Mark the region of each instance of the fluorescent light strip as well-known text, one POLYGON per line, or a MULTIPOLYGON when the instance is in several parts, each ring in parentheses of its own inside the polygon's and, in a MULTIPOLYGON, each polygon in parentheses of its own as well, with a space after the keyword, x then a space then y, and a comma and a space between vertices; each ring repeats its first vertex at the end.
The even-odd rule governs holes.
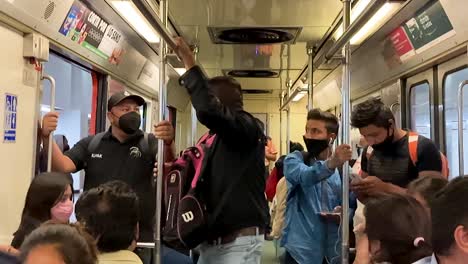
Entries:
POLYGON ((299 92, 293 99, 292 101, 295 102, 299 101, 308 93, 306 92, 299 92))
POLYGON ((184 68, 174 68, 174 69, 181 77, 186 71, 186 69, 184 68))
MULTIPOLYGON (((359 45, 385 23, 391 16, 395 14, 401 4, 399 3, 385 3, 357 33, 351 38, 350 43, 353 45, 359 45)), ((350 20, 351 24, 360 16, 365 9, 371 2, 371 0, 359 0, 355 7, 351 10, 351 16, 350 20)), ((334 35, 334 39, 339 39, 343 34, 343 26, 342 22, 334 35)))
POLYGON ((150 43, 160 43, 160 38, 158 34, 154 29, 144 17, 137 8, 131 1, 111 1, 111 3, 117 11, 133 28, 135 30, 150 43))

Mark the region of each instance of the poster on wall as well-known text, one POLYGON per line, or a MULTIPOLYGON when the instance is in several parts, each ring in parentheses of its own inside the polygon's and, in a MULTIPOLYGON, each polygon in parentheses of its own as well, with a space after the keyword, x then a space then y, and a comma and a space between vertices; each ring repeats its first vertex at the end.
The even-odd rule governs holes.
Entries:
POLYGON ((391 33, 385 42, 384 45, 383 55, 388 66, 392 68, 404 62, 417 54, 419 54, 439 43, 455 35, 456 33, 444 9, 439 1, 434 1, 418 11, 416 15, 394 30, 391 33))
POLYGON ((4 121, 4 142, 7 143, 12 143, 16 142, 16 138, 17 116, 17 103, 18 99, 16 95, 8 94, 6 94, 5 99, 5 109, 4 114, 5 112, 4 121))
POLYGON ((119 64, 124 53, 123 44, 123 36, 115 27, 111 25, 99 15, 79 1, 75 1, 71 7, 59 31, 63 35, 70 38, 73 41, 90 50, 101 57, 109 61, 109 63, 117 65, 119 64))

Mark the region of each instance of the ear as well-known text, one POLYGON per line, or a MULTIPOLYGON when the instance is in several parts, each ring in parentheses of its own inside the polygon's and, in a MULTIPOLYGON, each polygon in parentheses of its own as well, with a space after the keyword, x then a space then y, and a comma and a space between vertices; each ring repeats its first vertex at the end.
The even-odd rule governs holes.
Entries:
POLYGON ((108 113, 107 111, 107 115, 106 113, 108 120, 112 122, 113 120, 114 115, 109 111, 108 113))
POLYGON ((139 223, 137 223, 135 230, 135 241, 138 241, 139 239, 139 223))
POLYGON ((460 225, 459 227, 458 225, 454 232, 454 239, 458 249, 462 251, 466 254, 468 254, 468 231, 465 227, 460 225))
POLYGON ((332 139, 332 141, 333 143, 336 139, 337 135, 335 133, 331 133, 329 134, 331 139, 332 139))

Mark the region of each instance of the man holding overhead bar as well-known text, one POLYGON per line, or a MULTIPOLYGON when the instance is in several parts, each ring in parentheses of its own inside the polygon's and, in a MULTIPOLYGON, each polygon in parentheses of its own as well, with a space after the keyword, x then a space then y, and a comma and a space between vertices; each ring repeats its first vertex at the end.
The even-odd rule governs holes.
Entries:
MULTIPOLYGON (((62 154, 56 143, 53 144, 52 161, 52 170, 67 173, 73 173, 85 169, 84 191, 113 180, 120 180, 130 185, 137 194, 140 202, 140 211, 139 242, 154 242, 153 233, 155 209, 155 192, 153 176, 153 169, 155 162, 157 150, 157 139, 163 139, 166 145, 165 160, 171 162, 174 158, 172 145, 174 137, 174 129, 169 121, 162 121, 154 126, 154 134, 149 134, 140 130, 141 118, 138 110, 146 103, 142 97, 124 92, 113 94, 108 101, 108 110, 107 117, 111 124, 108 131, 84 138, 68 151, 62 154)), ((58 112, 51 112, 44 116, 42 130, 43 142, 47 142, 52 131, 56 130, 59 117, 58 112)), ((151 256, 151 249, 140 249, 139 255, 147 264, 151 256)))

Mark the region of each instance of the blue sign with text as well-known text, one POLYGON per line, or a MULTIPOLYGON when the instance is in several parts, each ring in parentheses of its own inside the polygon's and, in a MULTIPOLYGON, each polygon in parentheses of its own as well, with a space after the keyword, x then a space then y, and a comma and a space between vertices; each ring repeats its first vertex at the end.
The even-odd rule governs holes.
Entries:
POLYGON ((5 109, 4 130, 4 142, 8 142, 12 143, 16 142, 16 138, 17 118, 17 97, 16 95, 6 94, 5 101, 5 109))

